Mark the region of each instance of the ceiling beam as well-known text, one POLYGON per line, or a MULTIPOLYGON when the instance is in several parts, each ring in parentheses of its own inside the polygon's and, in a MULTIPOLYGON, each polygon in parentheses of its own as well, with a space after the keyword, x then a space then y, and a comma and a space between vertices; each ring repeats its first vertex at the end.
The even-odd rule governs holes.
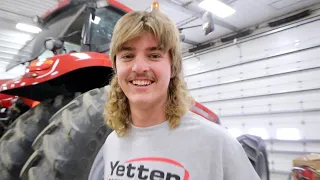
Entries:
POLYGON ((185 38, 184 39, 182 42, 195 46, 199 44, 199 43, 196 42, 185 38))
POLYGON ((32 19, 33 17, 25 15, 22 13, 15 12, 11 11, 1 8, 0 7, 0 11, 1 11, 12 14, 25 18, 27 18, 32 19))
POLYGON ((0 59, 0 64, 5 64, 5 65, 9 64, 9 60, 3 60, 3 58, 0 59))
POLYGON ((198 17, 196 16, 192 16, 188 18, 181 21, 176 24, 178 27, 181 27, 190 23, 198 19, 198 17))
MULTIPOLYGON (((192 10, 182 6, 179 4, 170 0, 161 0, 163 3, 171 6, 174 7, 174 8, 191 15, 193 15, 201 19, 202 18, 202 14, 198 12, 196 12, 192 10)), ((237 31, 238 29, 238 28, 226 22, 215 16, 214 17, 214 23, 218 25, 233 31, 237 31)))

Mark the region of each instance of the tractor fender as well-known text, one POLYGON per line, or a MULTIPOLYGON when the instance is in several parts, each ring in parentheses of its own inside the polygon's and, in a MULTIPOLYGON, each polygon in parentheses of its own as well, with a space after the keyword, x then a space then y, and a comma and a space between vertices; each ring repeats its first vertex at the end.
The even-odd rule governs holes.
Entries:
MULTIPOLYGON (((15 96, 5 94, 1 93, 0 94, 0 107, 9 108, 12 104, 12 100, 16 98, 15 96)), ((11 79, 0 79, 0 88, 1 86, 1 85, 6 83, 6 82, 10 80, 11 79)))
POLYGON ((36 59, 32 61, 29 66, 26 70, 26 72, 23 76, 7 81, 0 86, 0 92, 38 84, 54 79, 63 75, 70 72, 83 68, 92 67, 105 67, 112 68, 112 62, 107 54, 92 52, 75 52, 77 53, 72 53, 57 55, 50 58, 42 59, 36 59))
POLYGON ((39 104, 40 102, 33 100, 23 97, 13 96, 15 95, 9 95, 1 93, 0 94, 0 107, 8 108, 12 106, 13 104, 13 100, 20 98, 28 107, 33 107, 39 104))
POLYGON ((0 93, 0 107, 8 108, 12 106, 12 100, 13 100, 17 97, 15 96, 9 95, 0 93))
POLYGON ((191 111, 196 114, 201 116, 208 120, 220 125, 221 125, 219 118, 216 114, 206 107, 200 103, 196 101, 195 100, 195 104, 191 107, 191 111))

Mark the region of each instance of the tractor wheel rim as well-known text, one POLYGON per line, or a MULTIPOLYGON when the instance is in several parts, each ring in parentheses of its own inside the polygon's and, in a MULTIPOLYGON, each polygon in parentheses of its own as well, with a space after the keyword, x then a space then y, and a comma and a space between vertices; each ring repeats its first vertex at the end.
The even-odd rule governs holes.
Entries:
POLYGON ((267 173, 268 171, 267 166, 265 161, 265 157, 263 153, 260 153, 258 160, 258 164, 259 162, 258 167, 259 165, 258 169, 260 170, 260 176, 261 180, 268 180, 267 173))
POLYGON ((88 180, 103 180, 104 178, 104 168, 103 151, 103 146, 102 146, 99 151, 95 158, 95 159, 90 170, 90 171, 89 175, 88 180))

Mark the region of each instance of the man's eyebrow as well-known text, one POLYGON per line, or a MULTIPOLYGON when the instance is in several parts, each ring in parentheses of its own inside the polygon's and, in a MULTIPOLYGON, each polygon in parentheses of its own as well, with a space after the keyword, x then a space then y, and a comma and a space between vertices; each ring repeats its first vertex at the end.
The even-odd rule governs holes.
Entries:
POLYGON ((147 51, 156 51, 158 50, 162 51, 162 48, 160 47, 151 47, 147 48, 147 51))
POLYGON ((119 52, 124 51, 133 51, 137 48, 123 46, 123 47, 120 48, 119 52))
MULTIPOLYGON (((119 52, 124 51, 134 51, 137 49, 133 47, 124 46, 120 48, 119 52)), ((155 51, 159 50, 162 51, 162 48, 154 46, 155 47, 150 47, 146 48, 146 51, 155 51)))

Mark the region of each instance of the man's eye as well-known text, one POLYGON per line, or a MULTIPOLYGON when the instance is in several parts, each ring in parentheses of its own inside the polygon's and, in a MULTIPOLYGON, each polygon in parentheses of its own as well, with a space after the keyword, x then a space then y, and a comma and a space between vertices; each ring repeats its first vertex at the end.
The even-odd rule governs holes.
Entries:
POLYGON ((125 55, 121 57, 124 59, 131 59, 135 56, 133 55, 125 55))
POLYGON ((156 59, 157 58, 161 58, 161 55, 157 54, 151 54, 150 53, 149 58, 156 59))

